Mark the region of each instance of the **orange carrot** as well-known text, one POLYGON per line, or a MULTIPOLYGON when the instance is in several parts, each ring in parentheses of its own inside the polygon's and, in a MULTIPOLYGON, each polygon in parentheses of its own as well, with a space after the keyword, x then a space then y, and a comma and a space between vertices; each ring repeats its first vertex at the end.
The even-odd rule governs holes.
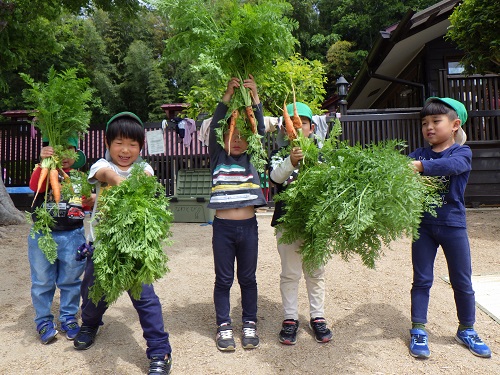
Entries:
POLYGON ((236 127, 236 121, 239 115, 239 113, 237 109, 234 109, 232 113, 230 119, 229 127, 228 142, 228 155, 232 154, 230 152, 231 147, 230 147, 233 134, 236 127))
POLYGON ((246 106, 245 108, 247 116, 249 120, 251 127, 252 132, 255 134, 257 133, 257 126, 254 112, 252 106, 246 106))
POLYGON ((49 178, 50 184, 52 188, 52 191, 54 199, 56 203, 59 203, 61 195, 61 187, 59 181, 59 173, 57 169, 51 169, 50 171, 49 178))
POLYGON ((291 119, 286 106, 286 101, 284 102, 283 113, 283 119, 285 123, 285 129, 289 140, 292 140, 297 138, 297 133, 294 127, 292 119, 291 119))
POLYGON ((32 207, 47 177, 49 170, 50 169, 46 167, 42 167, 41 170, 38 182, 36 193, 33 200, 32 205, 32 207))
POLYGON ((64 179, 65 180, 69 181, 70 180, 70 176, 62 169, 59 169, 59 170, 62 175, 64 179))
POLYGON ((293 111, 294 115, 292 121, 293 119, 293 125, 295 129, 301 129, 302 127, 302 122, 298 113, 297 107, 296 104, 296 99, 295 90, 293 85, 292 83, 293 99, 293 111))

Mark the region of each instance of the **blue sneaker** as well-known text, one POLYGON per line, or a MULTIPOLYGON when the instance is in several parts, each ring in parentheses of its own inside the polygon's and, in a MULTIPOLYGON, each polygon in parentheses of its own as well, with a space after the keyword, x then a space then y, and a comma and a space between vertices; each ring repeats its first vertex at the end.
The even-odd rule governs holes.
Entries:
POLYGON ((67 320, 65 321, 67 322, 61 323, 61 331, 66 333, 66 337, 68 340, 72 340, 76 337, 80 330, 80 328, 76 320, 77 319, 72 318, 67 320))
POLYGON ((410 334, 411 336, 409 349, 410 353, 413 357, 418 358, 425 359, 430 357, 430 351, 428 345, 428 337, 426 331, 422 329, 410 329, 410 334))
POLYGON ((58 332, 55 328, 54 322, 50 321, 44 321, 37 326, 37 330, 40 336, 41 341, 43 344, 47 344, 54 340, 58 332))
POLYGON ((476 331, 472 327, 464 330, 458 330, 455 337, 456 341, 468 347, 469 350, 475 355, 481 357, 487 358, 491 357, 491 351, 489 347, 480 339, 476 331))

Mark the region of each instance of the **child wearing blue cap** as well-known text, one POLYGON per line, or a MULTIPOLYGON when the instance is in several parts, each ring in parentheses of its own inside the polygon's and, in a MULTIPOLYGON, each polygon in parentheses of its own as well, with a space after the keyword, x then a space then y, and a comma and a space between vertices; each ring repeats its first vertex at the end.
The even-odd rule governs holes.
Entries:
MULTIPOLYGON (((271 225, 276 228, 277 246, 281 261, 280 288, 282 299, 284 318, 278 340, 283 344, 290 345, 296 344, 299 324, 298 299, 299 284, 302 274, 304 274, 309 302, 310 314, 309 325, 313 332, 317 342, 324 343, 331 341, 332 334, 324 317, 325 285, 325 268, 321 266, 311 272, 306 271, 303 267, 301 255, 298 251, 301 245, 300 240, 290 244, 279 243, 282 233, 280 229, 279 220, 285 213, 286 208, 282 200, 276 203, 271 225)), ((277 149, 271 154, 270 169, 270 180, 277 186, 277 193, 284 191, 287 187, 297 176, 299 163, 304 157, 300 147, 293 147, 288 156, 283 157, 283 151, 277 149)), ((311 109, 305 103, 297 102, 296 106, 302 125, 302 132, 305 137, 313 137, 315 126, 311 109)), ((287 109, 288 113, 293 114, 293 104, 288 104, 287 109)))
POLYGON ((470 248, 466 225, 466 213, 464 199, 464 193, 471 169, 472 151, 465 145, 466 135, 462 128, 467 119, 467 111, 463 104, 451 98, 430 97, 426 102, 420 113, 423 138, 430 143, 430 147, 419 148, 409 155, 416 170, 426 176, 440 176, 445 185, 442 194, 443 205, 436 209, 437 217, 425 212, 419 228, 419 238, 412 243, 413 284, 411 290, 411 305, 410 354, 416 358, 428 358, 430 354, 426 329, 430 290, 433 282, 433 268, 438 246, 442 247, 447 262, 450 282, 453 289, 459 325, 455 338, 457 342, 466 346, 475 355, 481 357, 491 357, 491 350, 479 337, 473 326, 475 322, 475 299, 471 280, 472 272, 470 248))

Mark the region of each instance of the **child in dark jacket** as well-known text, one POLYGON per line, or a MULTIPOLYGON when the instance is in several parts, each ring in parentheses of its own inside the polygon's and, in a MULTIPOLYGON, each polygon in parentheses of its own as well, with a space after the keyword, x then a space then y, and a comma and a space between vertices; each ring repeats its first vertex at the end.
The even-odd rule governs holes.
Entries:
POLYGON ((224 119, 228 110, 228 105, 236 89, 242 85, 252 92, 253 108, 257 122, 258 134, 264 135, 265 129, 262 108, 254 79, 251 75, 242 82, 237 78, 232 78, 228 83, 226 91, 216 109, 210 125, 209 151, 212 177, 212 190, 208 207, 216 210, 213 226, 213 248, 215 272, 214 299, 217 326, 216 345, 220 351, 234 351, 236 346, 234 340, 230 314, 230 290, 234 280, 234 264, 237 259, 237 276, 241 291, 242 309, 242 346, 247 349, 259 347, 259 338, 256 332, 257 314, 257 292, 256 273, 258 250, 258 226, 254 208, 267 204, 262 192, 259 175, 255 167, 250 163, 250 156, 247 152, 248 143, 237 127, 231 137, 227 130, 224 135, 224 147, 218 143, 216 129, 221 126, 220 121, 224 119))
POLYGON ((480 339, 473 326, 475 321, 475 300, 471 278, 472 272, 470 248, 466 225, 466 213, 464 201, 464 193, 471 169, 472 154, 469 146, 464 145, 467 136, 461 127, 467 120, 467 112, 463 104, 451 98, 432 98, 428 99, 421 111, 422 133, 424 138, 432 146, 418 149, 409 155, 416 170, 426 176, 441 176, 445 186, 442 196, 443 205, 436 209, 437 217, 424 213, 419 230, 419 238, 412 245, 413 282, 411 292, 411 312, 412 328, 410 332, 410 354, 417 358, 428 358, 430 354, 427 332, 425 331, 430 291, 433 281, 433 268, 438 246, 442 247, 447 262, 450 282, 454 292, 455 302, 459 324, 455 339, 467 347, 474 355, 482 357, 491 357, 491 349, 480 339))

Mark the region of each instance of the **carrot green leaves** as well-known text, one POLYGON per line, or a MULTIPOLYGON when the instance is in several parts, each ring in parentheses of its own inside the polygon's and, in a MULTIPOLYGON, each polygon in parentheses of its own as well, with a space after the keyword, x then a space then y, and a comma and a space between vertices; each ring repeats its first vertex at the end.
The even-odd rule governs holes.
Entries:
POLYGON ((168 271, 167 264, 168 258, 163 249, 163 244, 170 244, 169 238, 171 234, 170 229, 174 214, 167 208, 169 203, 165 193, 165 188, 157 181, 156 177, 146 175, 138 163, 133 169, 130 177, 118 185, 103 190, 99 198, 96 230, 93 255, 95 283, 90 290, 90 297, 96 304, 103 296, 108 304, 115 302, 122 293, 129 290, 134 298, 139 298, 142 288, 142 284, 149 284, 165 275, 168 271))
POLYGON ((382 255, 383 245, 389 246, 390 242, 405 235, 415 238, 422 214, 426 211, 435 214, 435 207, 442 205, 438 192, 440 185, 438 180, 422 176, 413 169, 408 158, 400 152, 406 145, 401 141, 393 140, 362 147, 358 145, 351 147, 331 136, 325 142, 321 151, 321 162, 305 160, 299 171, 298 178, 283 192, 274 199, 284 201, 287 207, 287 213, 282 217, 283 243, 291 243, 296 240, 303 240, 300 250, 306 268, 313 269, 327 262, 333 254, 339 254, 345 261, 357 254, 368 268, 374 268, 376 260, 382 255))

